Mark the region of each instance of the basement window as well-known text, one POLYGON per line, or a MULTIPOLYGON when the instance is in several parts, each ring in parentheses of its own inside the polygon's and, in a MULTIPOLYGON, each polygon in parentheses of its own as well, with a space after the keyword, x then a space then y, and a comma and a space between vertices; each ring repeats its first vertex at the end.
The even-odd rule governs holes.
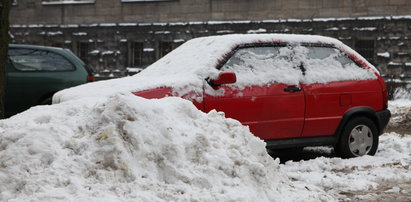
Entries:
POLYGON ((144 46, 143 42, 133 42, 129 45, 131 46, 130 49, 131 49, 129 53, 130 53, 129 58, 129 66, 132 67, 139 67, 143 65, 143 51, 144 46))
POLYGON ((153 48, 148 47, 144 47, 144 42, 138 41, 130 41, 128 47, 128 66, 131 67, 138 67, 142 68, 148 65, 153 63, 155 60, 155 49, 153 48))

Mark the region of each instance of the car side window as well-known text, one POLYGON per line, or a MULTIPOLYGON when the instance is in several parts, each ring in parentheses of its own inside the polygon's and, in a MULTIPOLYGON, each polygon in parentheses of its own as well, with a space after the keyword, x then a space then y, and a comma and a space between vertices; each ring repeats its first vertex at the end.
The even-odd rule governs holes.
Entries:
POLYGON ((237 79, 236 85, 258 85, 274 83, 298 84, 302 74, 301 70, 293 62, 293 53, 291 47, 276 47, 253 47, 241 48, 236 51, 226 63, 222 66, 221 71, 232 72, 236 73, 237 79))
POLYGON ((329 47, 317 47, 308 46, 299 48, 303 49, 308 49, 303 51, 305 56, 303 56, 301 60, 305 70, 305 76, 303 81, 308 84, 313 83, 324 83, 336 81, 355 80, 366 80, 375 79, 376 77, 372 71, 359 66, 350 58, 344 53, 337 48, 329 47))
POLYGON ((341 63, 342 67, 344 67, 347 65, 354 65, 361 69, 355 62, 346 55, 339 50, 335 48, 329 47, 307 47, 308 49, 308 55, 307 59, 316 59, 325 60, 330 57, 331 57, 340 63, 341 63))
POLYGON ((29 49, 11 48, 8 53, 10 59, 13 64, 14 68, 20 71, 70 71, 74 70, 73 64, 64 57, 58 54, 49 51, 34 49, 29 49))

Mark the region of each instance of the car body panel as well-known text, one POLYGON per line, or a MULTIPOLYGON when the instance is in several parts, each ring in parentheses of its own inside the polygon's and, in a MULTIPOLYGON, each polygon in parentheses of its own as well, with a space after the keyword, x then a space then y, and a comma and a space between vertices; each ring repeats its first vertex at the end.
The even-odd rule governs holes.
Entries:
POLYGON ((361 81, 344 81, 332 82, 324 84, 314 84, 308 85, 302 84, 303 89, 305 90, 306 104, 306 111, 304 129, 302 136, 306 137, 309 136, 333 135, 344 114, 353 107, 362 106, 368 107, 376 111, 382 110, 382 97, 380 85, 379 85, 377 80, 365 80, 361 81))
POLYGON ((226 86, 221 87, 225 94, 220 96, 205 95, 205 110, 206 112, 214 109, 225 112, 227 117, 233 118, 250 127, 251 132, 262 139, 273 139, 289 137, 297 137, 301 135, 301 133, 304 121, 304 92, 286 92, 283 90, 289 86, 285 84, 273 84, 265 86, 251 86, 240 90, 226 86))
POLYGON ((136 92, 132 92, 137 96, 138 96, 151 99, 156 99, 171 96, 172 94, 172 88, 156 88, 158 89, 153 89, 136 92))

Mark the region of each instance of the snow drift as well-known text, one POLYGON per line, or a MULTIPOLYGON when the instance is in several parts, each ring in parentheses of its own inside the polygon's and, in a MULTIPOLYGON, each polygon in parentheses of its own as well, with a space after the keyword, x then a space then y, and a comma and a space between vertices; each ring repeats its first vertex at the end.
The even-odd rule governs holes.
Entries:
POLYGON ((207 201, 290 201, 303 199, 308 201, 333 200, 324 192, 313 186, 291 181, 279 170, 279 163, 266 154, 264 142, 253 136, 246 127, 232 119, 225 119, 224 115, 215 111, 205 114, 197 110, 191 102, 176 98, 166 98, 158 100, 148 100, 131 95, 118 94, 104 99, 82 99, 49 106, 39 106, 6 120, 0 121, 0 200, 20 201, 25 200, 44 201, 57 200, 80 201, 187 201, 192 200, 207 201))

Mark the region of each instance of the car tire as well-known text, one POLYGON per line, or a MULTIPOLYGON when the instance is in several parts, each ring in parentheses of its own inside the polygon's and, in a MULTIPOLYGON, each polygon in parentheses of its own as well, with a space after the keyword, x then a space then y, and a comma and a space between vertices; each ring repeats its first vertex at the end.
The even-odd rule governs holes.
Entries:
POLYGON ((376 152, 378 147, 379 135, 377 128, 373 121, 366 117, 357 117, 350 120, 343 129, 339 143, 335 146, 335 150, 336 154, 343 158, 349 158, 361 156, 366 155, 374 155, 376 152))

